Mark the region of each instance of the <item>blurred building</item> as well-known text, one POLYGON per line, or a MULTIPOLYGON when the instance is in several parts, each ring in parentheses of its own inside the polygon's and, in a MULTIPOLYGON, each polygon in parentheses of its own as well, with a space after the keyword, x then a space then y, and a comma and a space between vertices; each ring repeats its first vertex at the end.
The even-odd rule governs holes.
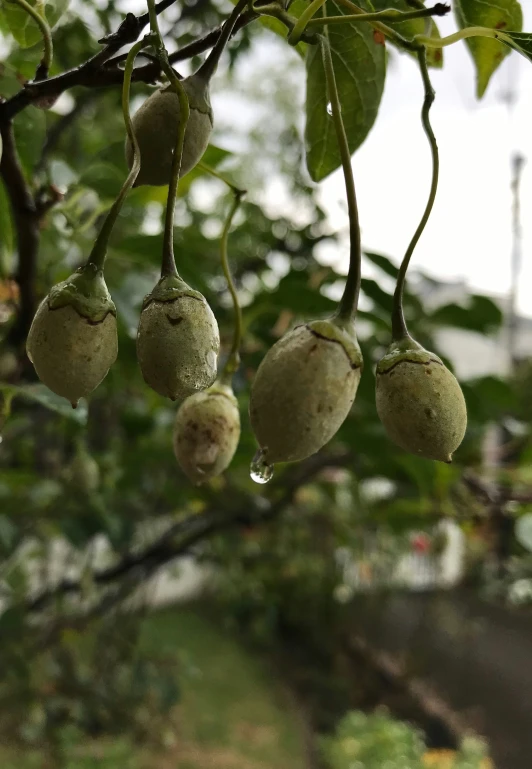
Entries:
MULTIPOLYGON (((438 330, 435 336, 439 349, 453 362, 458 378, 467 379, 490 375, 501 376, 508 375, 510 364, 510 356, 507 325, 503 326, 497 334, 489 336, 458 328, 446 327, 438 330)), ((442 282, 418 275, 411 283, 411 287, 420 297, 429 311, 450 303, 466 306, 472 289, 464 281, 442 282)), ((515 320, 515 358, 519 360, 532 358, 532 317, 519 316, 515 320)), ((508 298, 504 296, 489 296, 505 314, 508 304, 508 298)))

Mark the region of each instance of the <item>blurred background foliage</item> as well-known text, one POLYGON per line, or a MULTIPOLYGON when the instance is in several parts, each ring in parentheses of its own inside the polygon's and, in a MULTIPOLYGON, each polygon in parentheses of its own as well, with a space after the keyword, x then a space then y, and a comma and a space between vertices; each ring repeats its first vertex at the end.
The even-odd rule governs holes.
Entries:
MULTIPOLYGON (((321 257, 323 245, 342 251, 345 233, 333 233, 303 168, 300 113, 303 64, 270 33, 252 24, 231 45, 214 83, 213 103, 235 103, 235 110, 222 110, 204 161, 249 191, 230 238, 230 259, 244 310, 243 362, 234 383, 242 414, 243 436, 229 472, 204 487, 192 487, 175 462, 170 443, 176 407, 146 388, 135 360, 135 334, 142 299, 158 278, 166 188, 142 187, 129 194, 112 236, 106 275, 119 318, 119 358, 92 398, 74 411, 35 380, 22 346, 12 343, 20 288, 14 281, 17 240, 3 182, 0 187, 0 384, 5 414, 0 451, 0 584, 3 612, 0 616, 0 743, 39 749, 27 766, 83 766, 93 759, 75 752, 80 740, 120 735, 97 766, 144 766, 132 744, 164 736, 169 712, 179 704, 184 673, 164 644, 142 645, 153 574, 176 556, 188 553, 220 570, 219 590, 214 598, 220 622, 248 632, 263 645, 274 645, 288 627, 330 643, 341 605, 342 572, 335 557, 339 547, 356 551, 362 533, 384 525, 388 531, 430 530, 443 517, 461 521, 477 549, 476 560, 520 558, 527 550, 511 536, 505 552, 500 551, 501 532, 484 499, 473 493, 464 476, 482 467, 482 446, 487 425, 504 423, 511 452, 500 473, 504 489, 526 489, 530 481, 530 366, 521 366, 513 382, 490 376, 463 383, 469 411, 469 432, 451 467, 406 455, 389 442, 375 412, 374 366, 390 340, 390 314, 397 255, 365 254, 359 331, 366 367, 352 412, 330 445, 300 468, 279 468, 270 488, 258 488, 248 477, 255 447, 247 418, 249 384, 265 352, 279 336, 299 320, 332 313, 345 279, 321 257), (271 59, 253 56, 258 37, 270 35, 271 59), (265 177, 277 184, 279 202, 266 192, 265 177)), ((31 106, 15 117, 15 133, 24 173, 33 190, 56 188, 60 199, 43 220, 35 290, 40 298, 83 262, 126 173, 119 88, 71 89, 49 111, 31 106)), ((232 333, 232 308, 220 268, 218 241, 230 197, 224 184, 196 168, 180 185, 176 214, 175 244, 178 267, 184 279, 207 296, 220 325, 223 351, 228 351, 232 333)), ((62 10, 54 35, 54 74, 83 62, 98 50, 96 41, 119 26, 123 8, 115 2, 79 1, 62 10)), ((429 310, 411 290, 405 297, 405 313, 414 338, 434 350, 436 330, 449 326, 486 335, 499 331, 503 320, 499 307, 486 297, 471 295, 467 305, 450 304, 429 310)), ((227 11, 209 0, 191 1, 168 9, 163 26, 173 51, 207 32, 224 19, 227 11)), ((42 52, 39 42, 22 49, 9 35, 2 15, 1 95, 9 98, 34 73, 42 52)), ((529 511, 530 503, 507 496, 511 520, 529 511)), ((494 570, 492 583, 504 598, 509 571, 494 570)), ((347 767, 336 748, 328 748, 331 769, 347 767)), ((133 109, 151 88, 137 83, 133 89, 133 109)), ((289 749, 271 764, 297 766, 289 749)), ((519 579, 532 568, 519 559, 519 579)), ((179 621, 168 637, 177 638, 179 621)))

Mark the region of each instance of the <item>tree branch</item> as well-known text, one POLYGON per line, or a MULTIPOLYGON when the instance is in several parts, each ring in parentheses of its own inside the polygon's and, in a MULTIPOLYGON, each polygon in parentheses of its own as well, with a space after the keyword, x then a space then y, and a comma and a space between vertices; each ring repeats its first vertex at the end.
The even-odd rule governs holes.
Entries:
MULTIPOLYGON (((228 516, 228 511, 213 507, 200 515, 194 514, 175 523, 153 543, 136 554, 128 554, 115 565, 95 573, 92 578, 95 584, 103 587, 123 578, 136 576, 144 580, 170 561, 188 554, 194 545, 222 531, 243 526, 253 526, 274 520, 292 501, 296 491, 325 467, 343 467, 352 463, 352 456, 349 452, 335 455, 317 454, 297 467, 288 469, 272 490, 273 500, 246 494, 234 515, 228 516)), ((82 584, 76 580, 64 580, 53 588, 45 590, 28 602, 26 611, 32 613, 41 611, 52 601, 62 595, 81 592, 82 584)))
POLYGON ((35 312, 36 302, 35 290, 36 272, 36 264, 40 237, 39 226, 40 212, 37 207, 33 195, 24 175, 17 152, 12 124, 9 122, 0 126, 3 143, 3 151, 0 166, 0 174, 4 180, 12 211, 17 235, 19 259, 15 277, 20 291, 20 310, 16 325, 12 332, 12 341, 17 344, 25 339, 35 312))
MULTIPOLYGON (((118 65, 122 57, 112 58, 119 49, 137 39, 145 25, 145 15, 138 18, 129 13, 116 32, 98 42, 106 42, 104 49, 80 66, 46 80, 28 82, 15 96, 0 105, 0 123, 10 120, 29 105, 42 99, 53 99, 72 87, 80 86, 88 88, 99 88, 123 84, 123 71, 118 65)), ((188 59, 213 47, 221 32, 222 25, 203 37, 185 46, 170 56, 171 64, 188 59)), ((154 83, 162 73, 158 62, 151 62, 134 70, 132 79, 137 82, 154 83)), ((239 19, 234 28, 231 36, 258 17, 256 13, 246 11, 239 19)), ((170 4, 169 0, 162 0, 157 7, 159 13, 170 4)))

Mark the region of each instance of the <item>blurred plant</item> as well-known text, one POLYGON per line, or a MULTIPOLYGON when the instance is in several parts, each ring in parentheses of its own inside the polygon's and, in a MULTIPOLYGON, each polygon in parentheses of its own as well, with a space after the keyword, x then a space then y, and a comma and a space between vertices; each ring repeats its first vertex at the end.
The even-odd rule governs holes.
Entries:
POLYGON ((436 769, 489 769, 489 764, 486 758, 486 749, 484 743, 476 738, 466 738, 458 752, 448 751, 427 751, 421 732, 408 724, 395 719, 382 709, 369 714, 358 711, 351 711, 345 715, 338 725, 334 736, 322 738, 320 742, 322 754, 328 769, 405 769, 422 769, 427 766, 436 769))
MULTIPOLYGON (((85 739, 107 735, 123 736, 161 747, 157 740, 167 734, 168 713, 180 698, 176 680, 175 659, 144 653, 138 642, 139 615, 122 614, 118 622, 114 615, 93 623, 90 633, 81 632, 74 627, 63 629, 44 652, 34 654, 35 633, 31 638, 28 633, 18 639, 18 654, 9 641, 2 661, 13 666, 9 675, 5 674, 0 682, 0 733, 3 744, 19 744, 29 751, 33 746, 52 751, 62 768, 72 766, 65 757, 73 745, 80 745, 80 735, 85 735, 85 739)), ((0 621, 4 630, 8 629, 5 613, 0 621)))

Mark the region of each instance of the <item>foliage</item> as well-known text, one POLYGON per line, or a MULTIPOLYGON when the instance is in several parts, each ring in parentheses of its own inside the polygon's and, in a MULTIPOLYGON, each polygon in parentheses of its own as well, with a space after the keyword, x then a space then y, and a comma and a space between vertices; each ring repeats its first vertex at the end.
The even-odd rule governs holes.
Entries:
MULTIPOLYGON (((493 376, 466 383, 470 430, 453 466, 436 465, 392 447, 375 413, 373 368, 389 343, 397 255, 366 254, 358 330, 366 365, 354 408, 328 447, 299 468, 281 467, 269 489, 260 492, 249 479, 249 464, 256 448, 247 420, 230 471, 200 488, 191 486, 176 466, 170 443, 175 407, 149 390, 141 379, 135 356, 135 336, 142 300, 159 276, 166 189, 138 186, 128 196, 111 238, 105 276, 118 311, 119 357, 105 381, 76 411, 38 382, 24 352, 25 337, 38 300, 84 262, 125 177, 124 128, 120 107, 121 53, 132 41, 114 2, 95 4, 86 0, 71 5, 58 1, 32 4, 44 10, 53 29, 54 61, 49 75, 32 82, 42 57, 42 40, 33 21, 9 2, 1 3, 2 52, 0 119, 4 147, 0 169, 0 424, 0 550, 2 665, 1 696, 11 702, 3 732, 63 733, 66 724, 84 730, 143 732, 139 700, 165 714, 178 695, 164 676, 165 661, 138 660, 109 613, 164 565, 189 552, 214 558, 225 567, 225 595, 235 614, 267 637, 288 621, 305 625, 311 600, 324 629, 338 608, 330 599, 341 578, 333 557, 338 545, 353 547, 356 528, 385 522, 396 531, 446 515, 471 514, 462 482, 463 470, 480 467, 482 440, 487 423, 504 418, 522 431, 512 434, 512 468, 519 467, 518 484, 528 483, 523 467, 530 454, 529 407, 513 386, 493 376), (363 489, 385 479, 393 493, 371 499, 363 489), (91 637, 83 636, 86 623, 103 622, 91 637), (73 680, 81 688, 66 691, 73 680)), ((331 125, 322 61, 312 40, 299 42, 298 53, 306 51, 307 103, 306 156, 301 139, 303 59, 248 16, 215 79, 214 102, 243 95, 257 119, 237 120, 238 109, 221 112, 204 162, 249 192, 230 237, 231 262, 244 312, 243 362, 233 381, 242 415, 247 414, 249 385, 265 352, 282 333, 303 319, 331 315, 345 280, 339 269, 325 265, 320 252, 325 245, 343 253, 342 233, 332 232, 310 178, 320 180, 337 168, 340 160, 331 125), (256 66, 254 53, 265 38, 276 55, 256 66), (280 203, 267 193, 265 179, 278 183, 280 203)), ((219 263, 218 240, 229 200, 224 184, 198 166, 180 182, 174 236, 180 275, 208 298, 220 325, 223 351, 230 347, 234 318, 219 263)), ((385 48, 378 29, 351 21, 330 29, 329 37, 351 152, 360 146, 376 119, 385 82, 385 48)), ((435 350, 437 333, 447 326, 485 335, 499 330, 501 311, 489 298, 473 295, 465 302, 428 310, 421 297, 407 289, 404 305, 411 331, 421 343, 435 350)), ((214 2, 165 3, 163 30, 178 68, 193 71, 209 44, 198 44, 227 17, 214 2)), ((132 90, 133 109, 161 77, 157 65, 142 58, 132 90)), ((490 51, 475 56, 482 91, 499 61, 490 51)), ((531 40, 520 32, 515 0, 501 2, 516 23, 511 39, 527 53, 531 40)), ((397 30, 409 38, 424 32, 424 18, 397 22, 397 30)), ((430 65, 443 64, 436 23, 429 21, 433 44, 430 65)), ((299 18, 308 5, 295 0, 289 11, 299 18)), ((329 11, 344 15, 345 7, 329 1, 329 11)), ((392 7, 407 12, 411 5, 395 0, 392 7)), ((473 13, 473 3, 461 3, 463 14, 473 13)), ((475 24, 492 25, 491 16, 473 20, 475 24)), ((287 33, 278 17, 266 21, 287 33)))
POLYGON ((486 755, 485 749, 481 741, 470 738, 465 740, 460 750, 452 757, 452 763, 448 763, 444 750, 439 761, 436 750, 428 754, 421 734, 413 727, 390 717, 384 710, 367 715, 360 711, 351 711, 345 715, 339 724, 334 736, 322 738, 321 743, 323 757, 329 769, 351 769, 356 766, 365 769, 380 769, 385 766, 391 769, 422 769, 427 766, 455 769, 483 769, 486 755))
POLYGON ((28 748, 50 744, 68 756, 69 744, 80 744, 79 735, 86 735, 90 738, 106 734, 118 736, 127 733, 133 739, 139 739, 157 744, 170 711, 178 701, 175 658, 154 648, 147 655, 138 644, 139 620, 137 616, 122 615, 119 620, 113 615, 92 624, 91 633, 81 633, 74 627, 63 630, 53 643, 48 642, 48 649, 35 654, 35 635, 15 633, 17 625, 13 618, 9 625, 10 610, 1 617, 5 645, 2 661, 7 668, 0 683, 0 730, 3 745, 12 741, 28 748), (17 637, 10 639, 9 631, 17 637))

